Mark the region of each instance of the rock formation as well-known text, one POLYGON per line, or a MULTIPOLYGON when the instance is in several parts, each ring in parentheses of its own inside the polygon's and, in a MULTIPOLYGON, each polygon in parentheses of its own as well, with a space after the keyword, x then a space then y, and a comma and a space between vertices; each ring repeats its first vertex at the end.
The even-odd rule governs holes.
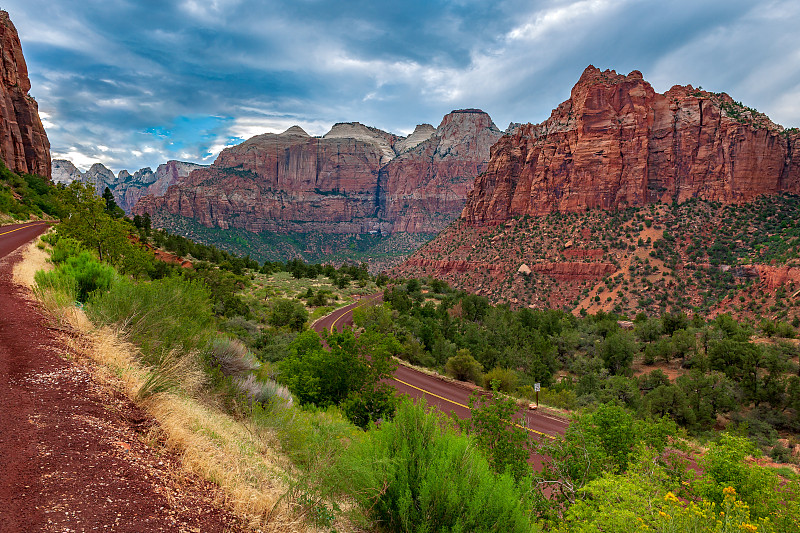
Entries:
POLYGON ((54 159, 52 162, 52 166, 51 177, 53 182, 57 184, 68 184, 74 181, 82 181, 83 175, 81 172, 71 161, 58 159, 54 159))
POLYGON ((0 45, 2 54, 0 68, 0 156, 7 167, 17 172, 38 174, 49 178, 51 174, 50 145, 38 114, 38 104, 28 93, 31 86, 18 34, 6 11, 0 11, 0 45))
POLYGON ((615 209, 657 202, 681 202, 693 198, 730 203, 746 202, 762 194, 800 191, 800 164, 797 160, 798 134, 773 124, 766 116, 733 101, 729 96, 695 89, 690 86, 675 86, 663 94, 656 93, 638 71, 623 75, 589 66, 572 90, 570 99, 559 105, 544 123, 516 126, 493 147, 488 171, 477 179, 462 214, 463 219, 474 225, 497 224, 516 216, 545 214, 553 211, 577 212, 592 208, 615 209))
POLYGON ((161 212, 192 218, 208 227, 243 228, 253 232, 343 233, 350 234, 404 231, 418 233, 432 233, 442 229, 459 214, 475 176, 486 168, 490 147, 501 135, 487 114, 478 110, 462 110, 449 113, 435 131, 431 125, 419 125, 411 135, 405 138, 357 123, 338 123, 322 138, 312 138, 297 125, 280 134, 262 134, 224 150, 211 167, 195 171, 177 185, 169 188, 162 198, 144 197, 133 210, 137 213, 149 212, 156 220, 161 212))
POLYGON ((142 196, 149 195, 162 196, 170 185, 187 176, 193 170, 206 168, 202 165, 172 160, 159 166, 155 173, 148 166, 137 171, 132 175, 126 170, 121 170, 116 177, 111 170, 99 163, 95 163, 87 172, 83 173, 67 160, 54 159, 52 163, 52 178, 54 182, 68 184, 75 180, 94 184, 98 195, 102 194, 107 186, 110 189, 118 205, 129 213, 142 196))
POLYGON ((445 116, 436 131, 430 138, 400 155, 384 167, 380 172, 381 199, 379 217, 386 222, 381 228, 385 231, 402 231, 418 233, 428 233, 442 230, 454 218, 452 214, 459 212, 467 195, 473 186, 476 176, 487 168, 485 153, 502 135, 488 115, 480 110, 468 109, 453 112, 445 116), (476 157, 478 153, 485 157, 476 157))

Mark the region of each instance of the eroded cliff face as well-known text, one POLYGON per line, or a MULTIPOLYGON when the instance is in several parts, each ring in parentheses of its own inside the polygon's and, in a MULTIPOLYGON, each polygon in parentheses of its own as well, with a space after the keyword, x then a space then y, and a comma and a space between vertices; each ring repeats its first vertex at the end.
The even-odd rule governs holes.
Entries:
POLYGON ((442 229, 459 214, 474 178, 487 164, 490 147, 501 135, 487 114, 475 109, 450 112, 435 131, 430 125, 419 126, 411 136, 404 138, 356 123, 338 123, 322 138, 313 138, 296 126, 280 134, 263 134, 224 150, 211 167, 193 172, 178 184, 168 189, 162 198, 146 197, 139 201, 133 212, 148 213, 157 218, 160 211, 192 218, 208 227, 241 228, 256 232, 340 233, 395 232, 433 233, 442 229))
POLYGON ((17 172, 36 174, 47 177, 51 177, 50 145, 38 114, 38 104, 28 93, 31 87, 26 64, 17 32, 6 11, 0 11, 0 157, 9 168, 17 172))
POLYGON ((455 218, 454 214, 460 212, 478 174, 486 170, 490 148, 502 135, 489 116, 480 110, 468 109, 453 112, 445 116, 436 131, 428 139, 389 162, 381 171, 381 191, 379 217, 384 221, 381 229, 388 232, 432 233, 440 231, 455 218))
POLYGON ((493 147, 487 172, 478 178, 462 213, 462 219, 473 225, 497 224, 521 215, 541 215, 552 212, 578 212, 593 208, 615 209, 657 202, 682 202, 691 198, 728 203, 747 202, 760 195, 781 192, 797 192, 800 187, 800 174, 797 161, 797 136, 772 123, 767 117, 732 100, 728 95, 711 93, 686 86, 675 86, 664 94, 656 93, 638 71, 623 75, 589 66, 572 90, 570 99, 559 105, 544 123, 516 126, 493 147))

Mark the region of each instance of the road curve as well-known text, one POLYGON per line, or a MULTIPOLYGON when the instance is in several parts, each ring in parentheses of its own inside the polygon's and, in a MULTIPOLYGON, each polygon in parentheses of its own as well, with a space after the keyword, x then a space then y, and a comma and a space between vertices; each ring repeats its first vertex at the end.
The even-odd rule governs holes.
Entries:
MULTIPOLYGON (((453 412, 462 419, 470 417, 469 396, 476 389, 467 384, 447 380, 427 374, 406 366, 400 365, 395 372, 390 383, 399 393, 406 394, 416 399, 424 397, 429 405, 434 405, 445 413, 453 412)), ((564 433, 568 425, 567 420, 545 414, 539 411, 520 410, 517 417, 518 424, 529 432, 534 439, 551 438, 555 435, 564 433)), ((382 293, 366 297, 360 301, 341 308, 313 323, 311 327, 318 333, 334 328, 341 329, 346 325, 352 325, 352 314, 354 309, 365 301, 382 302, 382 293)))
POLYGON ((49 222, 37 221, 33 222, 3 226, 0 226, 0 257, 4 257, 22 245, 45 232, 49 226, 49 222))

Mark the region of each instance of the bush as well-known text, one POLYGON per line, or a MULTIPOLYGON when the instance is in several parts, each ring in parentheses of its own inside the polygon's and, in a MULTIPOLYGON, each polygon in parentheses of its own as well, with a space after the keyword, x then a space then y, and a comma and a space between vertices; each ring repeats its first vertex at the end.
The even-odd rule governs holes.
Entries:
POLYGON ((277 299, 274 303, 268 319, 270 324, 277 327, 287 327, 293 331, 302 331, 308 318, 308 314, 304 306, 299 302, 287 299, 277 299))
POLYGON ((507 393, 514 392, 517 388, 519 379, 517 374, 514 370, 496 367, 484 375, 484 387, 488 389, 492 389, 496 383, 498 390, 507 393))
POLYGON ((158 281, 137 283, 121 279, 108 292, 94 295, 87 304, 87 315, 98 324, 117 324, 123 328, 132 342, 138 345, 148 364, 160 360, 161 354, 176 349, 183 353, 198 352, 206 345, 212 323, 211 305, 208 293, 203 284, 178 278, 166 278, 158 281))
POLYGON ((206 350, 205 355, 206 359, 212 367, 218 368, 225 376, 243 378, 248 374, 259 366, 245 345, 238 340, 225 337, 217 337, 210 342, 206 350))
POLYGON ((89 296, 97 291, 105 291, 109 289, 115 277, 115 270, 111 266, 98 262, 90 252, 86 251, 82 251, 77 256, 69 257, 61 268, 65 274, 75 279, 77 283, 77 300, 81 302, 86 302, 89 296))
POLYGON ((71 295, 79 302, 86 302, 90 294, 96 291, 104 291, 109 289, 115 277, 115 271, 112 267, 98 262, 90 252, 85 251, 79 252, 77 256, 68 256, 62 247, 60 266, 56 270, 49 272, 38 272, 35 276, 36 283, 42 288, 54 288, 71 295))
POLYGON ((470 438, 456 433, 445 416, 427 410, 423 401, 416 405, 408 400, 401 404, 393 421, 371 429, 366 437, 349 448, 344 459, 348 472, 342 479, 352 484, 350 491, 371 516, 390 531, 459 531, 482 532, 486 531, 519 532, 538 531, 529 514, 524 490, 517 487, 510 475, 496 475, 470 438))
POLYGON ((471 381, 477 384, 481 379, 481 375, 483 368, 481 364, 473 358, 468 349, 460 349, 455 356, 449 358, 445 365, 445 370, 447 374, 456 379, 463 381, 471 381))

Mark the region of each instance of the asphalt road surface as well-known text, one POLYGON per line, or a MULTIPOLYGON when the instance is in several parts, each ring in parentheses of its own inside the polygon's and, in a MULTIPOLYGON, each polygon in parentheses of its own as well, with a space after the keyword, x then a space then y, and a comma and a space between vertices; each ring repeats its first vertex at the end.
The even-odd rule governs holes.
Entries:
MULTIPOLYGON (((467 384, 445 380, 416 370, 412 368, 400 365, 394 374, 391 383, 399 393, 406 394, 416 399, 424 397, 429 405, 433 405, 446 413, 453 412, 462 419, 470 417, 469 396, 476 389, 467 384)), ((521 409, 517 416, 518 425, 529 431, 534 439, 550 438, 557 434, 563 434, 569 423, 564 419, 548 415, 541 412, 521 409)), ((352 311, 365 301, 376 302, 382 301, 382 294, 376 294, 367 297, 358 302, 339 309, 315 322, 312 327, 317 333, 334 328, 341 330, 345 326, 352 326, 352 311)))
POLYGON ((45 232, 50 223, 38 221, 28 223, 0 226, 0 257, 4 257, 22 245, 45 232))

